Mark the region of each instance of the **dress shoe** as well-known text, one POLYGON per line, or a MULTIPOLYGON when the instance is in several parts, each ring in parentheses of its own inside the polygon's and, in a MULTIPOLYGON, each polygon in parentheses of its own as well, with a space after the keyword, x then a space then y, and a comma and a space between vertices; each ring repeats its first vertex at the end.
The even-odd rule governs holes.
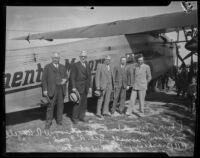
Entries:
POLYGON ((144 110, 140 109, 139 108, 139 112, 144 114, 144 110))
POLYGON ((102 115, 97 114, 95 115, 99 118, 103 118, 102 115))
POLYGON ((131 116, 133 114, 127 113, 124 114, 127 116, 131 116))
POLYGON ((79 121, 77 120, 72 120, 72 123, 77 125, 78 123, 79 125, 79 121))
POLYGON ((103 114, 103 116, 107 117, 111 117, 111 115, 109 114, 103 114))
POLYGON ((61 122, 59 122, 56 124, 62 126, 64 124, 61 122))
POLYGON ((116 112, 114 111, 115 110, 111 111, 111 115, 112 115, 116 112))
POLYGON ((53 123, 49 123, 45 125, 45 129, 48 130, 49 130, 52 124, 53 123))
POLYGON ((89 121, 90 120, 83 118, 85 119, 79 119, 81 122, 88 123, 89 121))
POLYGON ((123 111, 118 111, 119 114, 123 114, 123 111))

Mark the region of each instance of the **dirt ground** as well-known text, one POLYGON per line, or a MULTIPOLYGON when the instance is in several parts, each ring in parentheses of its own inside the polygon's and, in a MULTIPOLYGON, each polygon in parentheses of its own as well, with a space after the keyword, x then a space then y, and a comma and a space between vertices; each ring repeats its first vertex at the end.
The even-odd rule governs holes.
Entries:
MULTIPOLYGON (((103 119, 99 119, 91 112, 87 112, 86 117, 92 122, 88 123, 81 123, 78 125, 73 125, 70 119, 65 112, 63 116, 63 126, 57 126, 55 120, 49 131, 44 130, 45 119, 40 118, 32 118, 26 121, 25 120, 14 124, 7 122, 6 131, 6 152, 126 152, 131 153, 150 152, 154 153, 161 152, 165 153, 170 156, 193 156, 194 151, 195 131, 195 116, 190 114, 188 110, 187 100, 181 97, 177 98, 174 91, 167 92, 151 93, 147 95, 145 106, 145 114, 143 115, 137 111, 130 117, 116 113, 111 117, 106 117, 103 119)), ((18 114, 13 120, 19 118, 22 114, 18 114)), ((129 101, 125 102, 127 106, 129 101)))

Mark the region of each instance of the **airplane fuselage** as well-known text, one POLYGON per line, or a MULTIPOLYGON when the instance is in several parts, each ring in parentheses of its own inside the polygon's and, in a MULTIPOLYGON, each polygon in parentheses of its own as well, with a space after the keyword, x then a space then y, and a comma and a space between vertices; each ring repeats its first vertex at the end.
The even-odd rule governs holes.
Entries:
MULTIPOLYGON (((43 69, 46 64, 51 62, 51 58, 50 56, 52 52, 59 52, 61 56, 60 63, 66 66, 69 74, 70 72, 70 65, 75 62, 79 61, 79 55, 80 51, 84 50, 88 52, 88 60, 92 74, 93 79, 96 71, 96 69, 98 64, 104 62, 104 56, 109 54, 112 58, 111 63, 114 65, 119 64, 120 57, 130 53, 138 54, 143 53, 145 61, 150 67, 152 72, 152 77, 156 78, 170 69, 174 65, 175 61, 175 46, 168 44, 163 44, 163 39, 159 37, 155 37, 147 34, 139 35, 125 35, 88 39, 75 42, 56 45, 49 46, 28 48, 15 50, 7 50, 6 55, 5 78, 5 87, 6 113, 8 113, 33 108, 39 107, 41 102, 40 100, 42 96, 41 84, 41 80, 43 69)), ((68 102, 68 95, 66 95, 65 101, 68 102)))

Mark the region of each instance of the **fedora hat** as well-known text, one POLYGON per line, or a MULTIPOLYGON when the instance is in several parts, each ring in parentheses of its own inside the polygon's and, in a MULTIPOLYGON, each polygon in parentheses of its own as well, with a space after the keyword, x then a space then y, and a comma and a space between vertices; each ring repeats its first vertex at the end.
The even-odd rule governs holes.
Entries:
POLYGON ((78 92, 74 92, 70 93, 70 97, 69 95, 71 101, 77 103, 79 102, 80 98, 80 96, 78 92))
POLYGON ((100 90, 96 90, 95 92, 94 90, 94 95, 98 97, 99 97, 103 94, 102 93, 100 90))
POLYGON ((48 99, 46 98, 48 97, 42 97, 41 100, 41 105, 46 105, 50 103, 48 99))

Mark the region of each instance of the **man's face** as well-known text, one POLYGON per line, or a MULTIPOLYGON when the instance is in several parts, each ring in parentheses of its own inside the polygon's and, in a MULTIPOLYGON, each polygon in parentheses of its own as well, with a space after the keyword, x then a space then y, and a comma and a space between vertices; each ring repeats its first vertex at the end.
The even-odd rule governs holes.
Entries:
POLYGON ((125 59, 127 58, 121 58, 121 64, 124 65, 125 65, 127 60, 125 59))
POLYGON ((107 65, 111 64, 110 63, 110 59, 105 59, 106 66, 107 65))
POLYGON ((193 77, 192 79, 192 83, 196 83, 196 78, 193 77))
POLYGON ((87 56, 80 56, 80 60, 82 63, 86 62, 87 58, 87 56))
POLYGON ((59 64, 60 57, 52 57, 52 63, 55 64, 59 64))
POLYGON ((144 63, 144 62, 143 58, 138 58, 138 64, 140 65, 144 63))

